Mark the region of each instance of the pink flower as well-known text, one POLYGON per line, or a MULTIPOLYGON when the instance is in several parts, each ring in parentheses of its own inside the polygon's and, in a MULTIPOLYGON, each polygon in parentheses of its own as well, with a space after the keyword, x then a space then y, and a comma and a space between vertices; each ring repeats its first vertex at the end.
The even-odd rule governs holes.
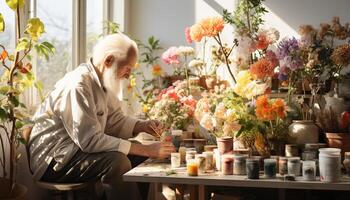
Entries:
POLYGON ((171 47, 163 53, 161 57, 164 63, 169 64, 179 64, 180 62, 178 58, 177 49, 177 47, 171 47))
POLYGON ((185 30, 185 37, 188 44, 191 44, 192 42, 192 40, 190 34, 190 27, 186 27, 185 30))

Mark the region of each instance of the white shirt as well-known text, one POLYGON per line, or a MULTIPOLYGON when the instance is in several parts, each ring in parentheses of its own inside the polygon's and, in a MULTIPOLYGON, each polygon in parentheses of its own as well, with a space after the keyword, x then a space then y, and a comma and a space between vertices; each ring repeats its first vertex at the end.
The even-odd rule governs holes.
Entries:
POLYGON ((65 75, 60 81, 56 83, 55 88, 50 94, 48 98, 41 104, 33 118, 35 123, 30 137, 29 144, 31 167, 34 173, 34 177, 37 181, 41 178, 53 158, 58 163, 54 166, 54 170, 58 170, 65 166, 79 149, 84 152, 89 153, 112 151, 118 151, 128 155, 131 144, 127 139, 133 136, 133 130, 137 120, 123 115, 118 100, 107 95, 100 81, 92 64, 90 63, 81 65, 73 71, 65 75))

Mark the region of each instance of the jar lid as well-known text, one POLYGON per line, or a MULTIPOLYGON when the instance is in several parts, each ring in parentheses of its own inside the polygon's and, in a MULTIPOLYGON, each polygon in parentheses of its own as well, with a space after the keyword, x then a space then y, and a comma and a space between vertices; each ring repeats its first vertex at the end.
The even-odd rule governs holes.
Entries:
POLYGON ((250 162, 259 163, 259 160, 257 159, 252 158, 248 158, 247 157, 246 162, 250 162))
POLYGON ((172 130, 171 133, 173 136, 182 136, 182 132, 184 131, 181 130, 172 130))
POLYGON ((293 162, 300 162, 300 157, 290 157, 289 156, 288 161, 293 162))
POLYGON ((171 153, 171 157, 180 157, 180 153, 179 153, 173 152, 175 153, 171 153))
POLYGON ((337 155, 339 154, 340 156, 341 149, 337 148, 320 148, 319 150, 320 154, 326 154, 337 155))
POLYGON ((267 158, 269 159, 264 159, 264 163, 276 163, 276 159, 275 159, 267 158))

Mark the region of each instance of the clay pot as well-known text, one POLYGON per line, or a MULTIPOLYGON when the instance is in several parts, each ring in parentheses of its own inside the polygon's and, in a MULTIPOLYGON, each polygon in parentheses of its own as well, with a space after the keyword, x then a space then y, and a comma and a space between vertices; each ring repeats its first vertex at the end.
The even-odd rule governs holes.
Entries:
POLYGON ((350 152, 345 152, 344 156, 345 158, 343 162, 344 168, 345 168, 346 172, 350 178, 350 152))
POLYGON ((219 152, 221 155, 227 153, 232 152, 233 150, 233 138, 231 137, 220 137, 222 138, 217 138, 217 144, 219 152))
POLYGON ((316 143, 318 143, 319 137, 319 129, 314 122, 315 121, 309 120, 293 120, 293 122, 289 127, 289 135, 295 138, 296 138, 296 144, 316 143))
POLYGON ((326 133, 326 137, 327 141, 329 147, 334 148, 340 148, 342 151, 342 156, 344 152, 349 152, 350 150, 350 134, 348 133, 326 133))

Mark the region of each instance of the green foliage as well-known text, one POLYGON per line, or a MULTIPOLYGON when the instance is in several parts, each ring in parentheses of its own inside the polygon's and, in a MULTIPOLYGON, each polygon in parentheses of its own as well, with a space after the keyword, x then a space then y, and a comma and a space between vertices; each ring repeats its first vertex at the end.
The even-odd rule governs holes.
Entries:
POLYGON ((141 55, 141 63, 145 63, 147 65, 145 66, 150 66, 157 62, 159 58, 159 56, 155 56, 156 51, 163 49, 159 44, 159 39, 157 39, 153 36, 152 36, 148 38, 147 43, 148 44, 144 44, 140 42, 139 41, 138 45, 145 50, 141 55))
POLYGON ((120 28, 120 25, 118 23, 111 21, 105 21, 104 24, 104 29, 106 30, 107 34, 109 34, 118 33, 120 28))
POLYGON ((22 37, 24 38, 20 38, 17 44, 16 49, 17 52, 29 49, 30 47, 30 39, 26 37, 22 37))
POLYGON ((262 4, 264 0, 240 0, 238 4, 237 8, 234 13, 231 13, 226 10, 223 11, 223 17, 226 23, 228 23, 235 26, 240 34, 247 34, 252 36, 253 35, 258 31, 260 26, 265 22, 262 18, 262 16, 267 12, 266 8, 262 4))
POLYGON ((30 36, 32 40, 37 41, 41 34, 45 32, 45 28, 44 25, 39 18, 32 18, 28 20, 27 25, 25 31, 25 33, 29 35, 30 36))
POLYGON ((55 49, 53 45, 51 43, 47 42, 43 42, 41 43, 37 43, 34 47, 36 51, 39 55, 40 56, 42 56, 46 58, 46 60, 50 60, 49 59, 50 54, 55 54, 55 49))

